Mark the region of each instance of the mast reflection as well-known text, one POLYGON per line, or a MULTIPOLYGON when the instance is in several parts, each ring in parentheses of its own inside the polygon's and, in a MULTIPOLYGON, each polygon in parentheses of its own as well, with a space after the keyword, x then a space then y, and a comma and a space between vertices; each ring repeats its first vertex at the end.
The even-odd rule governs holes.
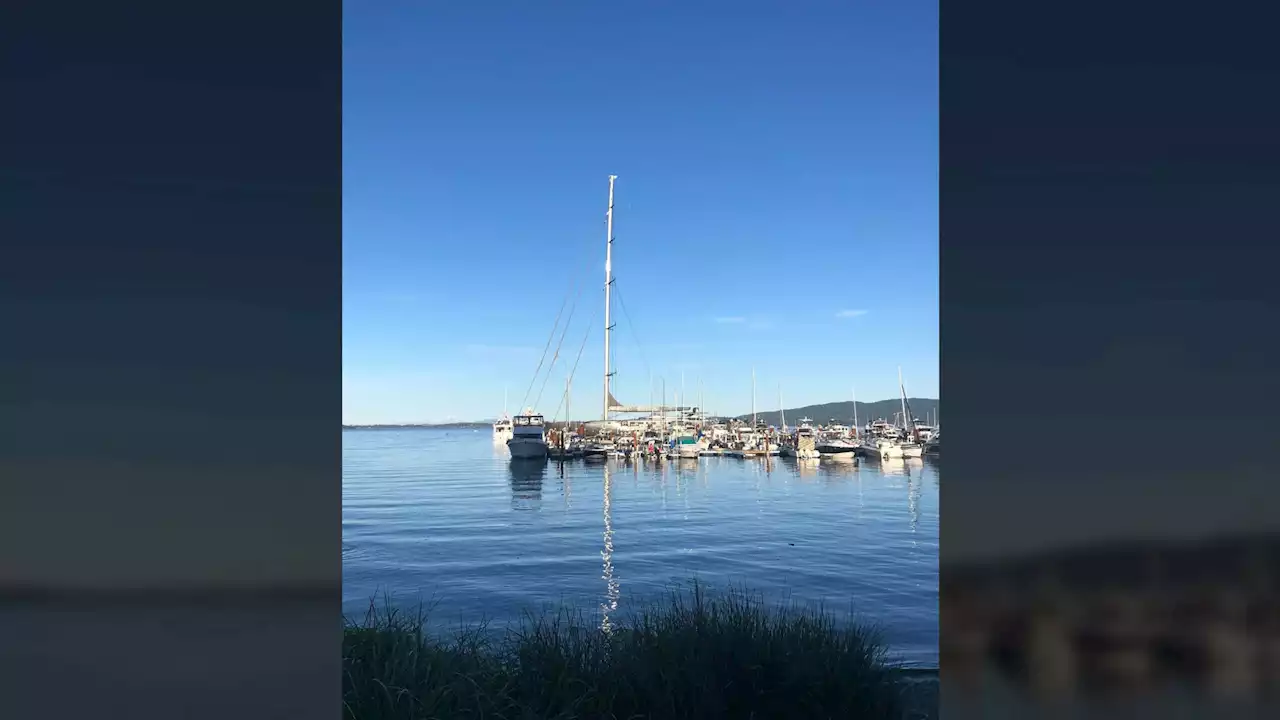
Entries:
POLYGON ((613 548, 613 530, 611 516, 612 482, 611 471, 607 463, 603 468, 604 473, 603 486, 603 510, 604 530, 603 534, 604 546, 601 555, 603 563, 603 571, 602 578, 606 583, 606 598, 601 607, 602 611, 601 629, 609 634, 614 628, 611 617, 612 613, 616 612, 620 593, 618 580, 614 577, 612 560, 613 548))

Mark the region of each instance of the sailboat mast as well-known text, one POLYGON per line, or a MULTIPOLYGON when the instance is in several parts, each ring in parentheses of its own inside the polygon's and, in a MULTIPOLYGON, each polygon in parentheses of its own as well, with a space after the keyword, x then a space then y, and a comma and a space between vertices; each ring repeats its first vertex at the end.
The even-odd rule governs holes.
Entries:
POLYGON ((854 435, 856 439, 860 436, 860 431, 857 410, 856 391, 856 387, 851 387, 851 392, 853 404, 854 430, 854 435))
POLYGON ((899 365, 898 370, 900 389, 900 394, 902 409, 902 419, 904 431, 908 431, 910 428, 910 418, 908 417, 907 410, 905 388, 903 383, 901 367, 899 365))
POLYGON ((609 175, 609 196, 606 220, 607 228, 606 259, 605 272, 606 276, 605 291, 604 336, 603 420, 606 424, 609 419, 610 381, 611 376, 610 365, 610 344, 611 324, 610 319, 612 275, 611 258, 613 235, 614 186, 617 176, 609 175))
POLYGON ((784 407, 781 386, 779 383, 779 397, 780 419, 780 430, 784 432, 786 428, 785 417, 785 411, 784 407))
POLYGON ((752 426, 752 432, 755 432, 758 423, 756 409, 756 379, 754 367, 752 369, 752 417, 753 421, 752 426))
POLYGON ((665 378, 662 378, 662 398, 661 402, 662 424, 664 435, 667 427, 667 410, 666 401, 665 378))

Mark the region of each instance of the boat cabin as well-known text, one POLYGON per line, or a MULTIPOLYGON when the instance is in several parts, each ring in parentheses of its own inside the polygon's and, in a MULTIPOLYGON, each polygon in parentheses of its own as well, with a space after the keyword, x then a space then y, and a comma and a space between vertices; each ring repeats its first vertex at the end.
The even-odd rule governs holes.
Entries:
POLYGON ((526 414, 518 415, 513 418, 513 433, 515 437, 531 437, 540 438, 543 436, 545 423, 543 415, 527 412, 526 414))

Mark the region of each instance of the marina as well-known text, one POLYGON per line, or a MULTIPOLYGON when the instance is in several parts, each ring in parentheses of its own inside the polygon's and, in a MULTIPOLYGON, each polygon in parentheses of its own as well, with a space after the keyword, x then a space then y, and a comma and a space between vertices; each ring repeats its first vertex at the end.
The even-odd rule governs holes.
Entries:
POLYGON ((716 454, 690 460, 604 458, 567 461, 516 460, 489 439, 489 429, 390 428, 343 431, 343 525, 344 613, 361 615, 376 594, 387 591, 399 606, 411 608, 421 601, 431 608, 430 620, 442 630, 487 619, 495 629, 547 607, 572 606, 597 622, 624 617, 639 606, 695 579, 717 589, 744 585, 773 603, 789 598, 801 606, 822 602, 840 618, 852 611, 883 626, 897 658, 918 667, 937 667, 939 466, 932 459, 841 463, 774 457, 741 460, 716 454))
POLYGON ((344 430, 344 606, 356 611, 386 587, 433 599, 443 627, 482 619, 513 622, 523 613, 562 604, 591 609, 606 631, 626 613, 679 583, 694 580, 724 587, 747 584, 773 601, 786 597, 803 602, 852 603, 859 616, 885 626, 897 660, 919 667, 936 667, 939 434, 935 400, 928 400, 927 423, 915 417, 900 368, 897 379, 899 397, 874 403, 874 418, 856 400, 823 423, 798 410, 786 411, 779 386, 777 414, 759 412, 755 369, 741 379, 742 397, 750 396, 750 414, 737 416, 710 414, 702 401, 702 379, 689 394, 683 374, 669 404, 666 380, 646 405, 620 403, 614 396, 613 237, 616 175, 609 178, 604 260, 602 369, 598 415, 570 407, 574 383, 595 372, 582 370, 590 333, 563 353, 570 323, 558 314, 516 414, 508 414, 505 386, 502 415, 487 428, 344 430), (546 386, 563 388, 547 397, 546 386))
MULTIPOLYGON (((779 425, 768 425, 759 419, 756 408, 756 375, 751 369, 751 420, 710 416, 701 405, 689 405, 682 374, 677 403, 667 406, 665 380, 660 405, 634 406, 621 404, 613 396, 611 338, 616 326, 612 323, 614 219, 616 175, 609 175, 606 223, 604 300, 602 412, 599 420, 568 420, 572 385, 587 339, 586 335, 565 381, 565 389, 549 422, 556 427, 547 433, 548 418, 529 407, 513 420, 504 413, 493 425, 494 443, 508 447, 512 459, 544 458, 562 461, 598 461, 616 458, 653 462, 719 457, 753 461, 784 456, 801 460, 843 463, 922 458, 927 450, 936 460, 940 455, 937 424, 922 423, 911 411, 900 366, 898 372, 900 409, 892 423, 881 417, 858 426, 856 391, 852 391, 852 425, 845 425, 833 418, 825 425, 813 426, 811 418, 803 417, 795 428, 786 425, 781 386, 778 393, 779 425)), ((556 364, 568 327, 567 320, 555 354, 543 374, 546 350, 529 385, 530 392, 541 376, 544 388, 556 364)), ((550 348, 561 322, 558 314, 546 347, 550 348)))

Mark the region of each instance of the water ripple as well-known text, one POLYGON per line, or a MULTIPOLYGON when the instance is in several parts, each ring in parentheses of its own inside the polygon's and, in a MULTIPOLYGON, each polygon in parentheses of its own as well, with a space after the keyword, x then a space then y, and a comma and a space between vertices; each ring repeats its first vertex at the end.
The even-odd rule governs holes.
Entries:
POLYGON ((699 462, 662 464, 511 463, 485 432, 401 429, 343 431, 343 525, 344 611, 361 613, 374 593, 390 591, 398 602, 433 600, 435 622, 514 621, 524 612, 567 602, 596 613, 606 631, 631 602, 654 597, 691 578, 749 587, 773 599, 819 604, 881 625, 903 662, 937 665, 938 467, 929 463, 902 461, 856 465, 705 458, 699 462))

